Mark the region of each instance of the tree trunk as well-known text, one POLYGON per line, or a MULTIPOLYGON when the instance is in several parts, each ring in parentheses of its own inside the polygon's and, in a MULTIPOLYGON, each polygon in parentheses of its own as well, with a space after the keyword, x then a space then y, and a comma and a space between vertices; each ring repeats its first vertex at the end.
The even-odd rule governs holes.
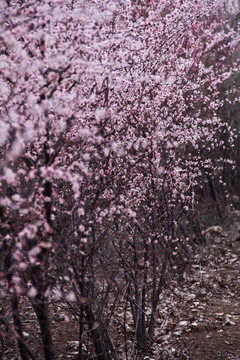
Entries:
POLYGON ((31 269, 31 274, 33 285, 37 291, 37 295, 31 299, 32 304, 38 320, 41 332, 44 349, 45 357, 46 360, 54 360, 55 358, 52 339, 50 328, 50 323, 48 311, 48 302, 45 293, 47 289, 43 276, 43 272, 40 266, 33 266, 31 269))
POLYGON ((93 343, 95 348, 96 354, 96 358, 99 360, 112 360, 112 357, 108 350, 108 346, 106 346, 106 343, 104 335, 104 330, 99 326, 101 326, 94 318, 94 316, 91 308, 90 305, 86 305, 85 309, 86 313, 86 316, 89 326, 93 343))
POLYGON ((42 294, 38 294, 32 301, 33 307, 37 316, 41 331, 43 345, 44 347, 45 359, 48 360, 54 360, 55 358, 52 339, 50 328, 50 324, 48 312, 48 305, 46 297, 42 294))
POLYGON ((151 316, 150 320, 148 333, 150 338, 152 339, 154 335, 155 319, 155 315, 159 300, 160 295, 162 291, 164 284, 165 272, 167 267, 168 253, 166 250, 166 254, 163 260, 163 263, 161 271, 160 278, 158 283, 158 287, 154 297, 153 296, 152 307, 151 316))

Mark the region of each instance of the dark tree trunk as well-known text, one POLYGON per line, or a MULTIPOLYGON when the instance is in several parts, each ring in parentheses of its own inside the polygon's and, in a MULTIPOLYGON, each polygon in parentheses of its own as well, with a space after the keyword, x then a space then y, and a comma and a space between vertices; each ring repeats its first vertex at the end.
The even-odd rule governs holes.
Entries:
POLYGON ((54 360, 55 358, 52 339, 50 328, 50 324, 48 312, 48 305, 46 297, 42 294, 38 294, 32 301, 33 307, 35 311, 39 324, 41 330, 42 340, 44 348, 45 359, 48 360, 54 360))
POLYGON ((38 266, 33 266, 31 269, 31 274, 33 285, 37 291, 37 295, 31 299, 32 304, 38 320, 41 332, 44 349, 45 357, 46 360, 54 360, 55 358, 53 346, 52 337, 50 329, 50 323, 48 311, 48 302, 45 293, 47 289, 43 276, 44 276, 42 269, 38 266))
POLYGON ((92 340, 95 348, 96 354, 96 358, 100 360, 112 360, 112 356, 111 353, 109 353, 104 334, 104 329, 101 329, 101 325, 97 323, 97 322, 94 318, 94 316, 91 308, 90 305, 86 305, 85 309, 87 321, 89 325, 89 327, 91 334, 92 340))
POLYGON ((162 292, 165 280, 165 274, 167 266, 168 257, 168 253, 166 250, 166 254, 163 260, 163 262, 160 277, 158 284, 158 286, 152 301, 152 308, 151 315, 148 332, 150 338, 152 339, 154 335, 155 321, 155 315, 157 307, 159 302, 159 298, 161 293, 162 292))

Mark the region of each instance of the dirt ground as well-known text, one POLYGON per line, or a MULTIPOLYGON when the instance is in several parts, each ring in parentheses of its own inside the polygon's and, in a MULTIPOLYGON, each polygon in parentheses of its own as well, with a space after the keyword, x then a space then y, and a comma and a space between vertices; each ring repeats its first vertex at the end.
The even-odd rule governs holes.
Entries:
POLYGON ((188 322, 181 327, 180 334, 176 334, 176 341, 172 343, 176 349, 174 357, 179 359, 200 360, 240 360, 240 215, 238 211, 232 221, 225 225, 224 229, 218 228, 210 228, 206 236, 207 240, 207 246, 202 249, 201 255, 196 256, 192 266, 193 274, 187 277, 186 283, 181 291, 183 292, 180 306, 177 304, 180 313, 179 320, 188 322))
MULTIPOLYGON (((185 281, 181 287, 174 285, 162 294, 158 313, 156 314, 157 322, 154 344, 138 356, 138 360, 240 360, 240 212, 236 212, 234 218, 228 223, 221 227, 220 225, 206 229, 205 235, 208 245, 200 247, 193 258, 191 265, 185 277, 185 281)), ((56 354, 56 359, 69 360, 77 359, 78 349, 78 324, 72 319, 66 322, 66 308, 56 303, 49 308, 52 314, 52 331, 56 354)), ((24 336, 36 355, 36 360, 43 360, 44 358, 41 348, 40 335, 35 316, 30 305, 25 304, 25 316, 23 320, 24 328, 24 336)), ((16 343, 3 336, 0 343, 0 360, 19 360, 16 351, 16 343)), ((121 352, 121 344, 119 344, 119 360, 124 360, 125 356, 121 352)), ((93 352, 88 348, 89 353, 93 352)))

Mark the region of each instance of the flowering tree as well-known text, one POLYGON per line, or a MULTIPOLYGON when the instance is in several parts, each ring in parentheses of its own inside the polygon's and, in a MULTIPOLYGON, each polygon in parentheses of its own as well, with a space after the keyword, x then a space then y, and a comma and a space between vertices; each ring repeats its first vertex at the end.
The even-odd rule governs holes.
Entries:
POLYGON ((154 337, 154 321, 161 291, 174 273, 181 280, 189 253, 188 234, 183 222, 192 206, 195 191, 204 180, 212 175, 227 158, 219 158, 218 152, 223 145, 221 134, 226 134, 227 146, 233 146, 236 135, 229 125, 218 115, 225 101, 220 96, 221 86, 238 68, 238 62, 226 61, 236 49, 239 39, 237 32, 230 27, 219 3, 210 4, 206 1, 114 1, 26 1, 21 3, 8 0, 4 6, 0 21, 2 30, 1 45, 1 144, 1 258, 1 291, 6 300, 11 298, 10 307, 1 318, 3 326, 11 329, 16 336, 22 359, 35 358, 24 339, 18 301, 27 297, 35 310, 40 327, 46 359, 54 359, 54 350, 49 323, 48 303, 51 296, 59 297, 70 305, 70 309, 79 319, 79 359, 83 358, 82 346, 84 330, 87 326, 99 359, 118 358, 107 329, 117 306, 124 302, 131 308, 135 331, 131 353, 145 345, 148 338, 154 337), (150 307, 150 317, 145 311, 150 307))

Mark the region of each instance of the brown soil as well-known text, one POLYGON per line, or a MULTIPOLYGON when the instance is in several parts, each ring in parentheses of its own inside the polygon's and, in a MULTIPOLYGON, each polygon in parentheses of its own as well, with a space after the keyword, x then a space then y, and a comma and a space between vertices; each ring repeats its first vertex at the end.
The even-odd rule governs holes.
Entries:
POLYGON ((188 319, 189 324, 178 338, 175 344, 177 350, 175 357, 179 359, 200 360, 240 360, 240 221, 239 212, 232 223, 225 227, 224 232, 220 233, 213 233, 208 235, 208 245, 203 250, 200 260, 196 259, 193 266, 197 272, 186 281, 185 288, 191 291, 191 286, 195 291, 196 297, 192 303, 182 303, 181 311, 183 320, 188 319))

